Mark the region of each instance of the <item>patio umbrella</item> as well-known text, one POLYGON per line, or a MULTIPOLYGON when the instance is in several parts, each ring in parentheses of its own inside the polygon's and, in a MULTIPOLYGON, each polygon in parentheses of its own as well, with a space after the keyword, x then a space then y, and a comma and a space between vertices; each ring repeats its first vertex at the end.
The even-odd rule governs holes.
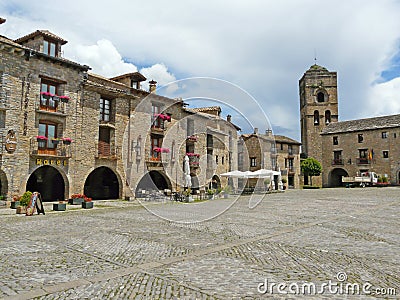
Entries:
POLYGON ((186 155, 184 159, 185 160, 184 165, 184 169, 185 183, 185 187, 191 187, 192 183, 191 185, 190 167, 189 161, 189 157, 186 155))

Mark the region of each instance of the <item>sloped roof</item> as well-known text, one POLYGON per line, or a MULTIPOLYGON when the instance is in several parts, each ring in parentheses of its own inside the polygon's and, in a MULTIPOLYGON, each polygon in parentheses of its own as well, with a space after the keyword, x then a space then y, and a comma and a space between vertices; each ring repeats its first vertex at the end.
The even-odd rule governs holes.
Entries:
POLYGON ((329 123, 322 131, 321 134, 329 134, 350 132, 381 129, 387 128, 400 127, 400 114, 396 114, 398 115, 393 115, 377 117, 353 120, 329 123))
POLYGON ((312 65, 307 71, 307 72, 312 71, 321 71, 330 72, 324 67, 320 66, 316 64, 312 65))
POLYGON ((275 141, 278 142, 284 143, 291 144, 301 145, 301 143, 291 138, 281 135, 274 135, 275 141))
POLYGON ((147 78, 140 73, 138 72, 131 72, 133 73, 128 73, 124 74, 114 77, 110 78, 110 80, 117 80, 128 77, 134 80, 139 81, 145 81, 147 78))
POLYGON ((192 110, 198 112, 215 111, 221 112, 221 107, 219 106, 209 106, 211 107, 206 107, 192 108, 192 110))
POLYGON ((54 34, 47 30, 36 30, 36 31, 26 35, 22 37, 15 40, 15 42, 20 43, 22 43, 37 36, 42 36, 58 41, 63 45, 67 43, 67 41, 60 37, 54 34))

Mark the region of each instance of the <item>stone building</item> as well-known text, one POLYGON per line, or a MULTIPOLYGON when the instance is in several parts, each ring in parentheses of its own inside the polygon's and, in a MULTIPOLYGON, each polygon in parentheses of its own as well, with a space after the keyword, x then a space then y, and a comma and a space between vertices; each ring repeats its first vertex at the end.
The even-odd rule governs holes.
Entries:
MULTIPOLYGON (((283 178, 287 181, 286 186, 293 188, 299 188, 300 164, 300 143, 288 137, 280 135, 273 135, 271 130, 267 130, 264 134, 258 132, 258 128, 255 128, 253 134, 242 134, 238 143, 238 165, 240 171, 256 171, 261 169, 276 170, 280 170, 283 178)), ((239 180, 239 189, 245 186, 250 187, 255 187, 264 184, 256 179, 250 179, 246 180, 239 180)), ((276 189, 278 186, 276 183, 276 189)))
POLYGON ((328 126, 322 131, 321 136, 323 151, 322 163, 324 170, 322 177, 324 186, 341 186, 341 176, 354 176, 363 172, 375 172, 388 178, 391 184, 400 184, 400 115, 387 116, 379 117, 333 123, 328 126))
POLYGON ((45 201, 64 200, 74 193, 83 193, 94 199, 114 199, 134 196, 139 186, 146 186, 146 180, 150 179, 155 188, 159 189, 183 187, 183 159, 188 152, 190 159, 193 188, 207 187, 214 182, 220 185, 228 184, 219 178, 219 174, 237 166, 235 154, 238 127, 220 117, 220 112, 216 114, 205 111, 189 110, 181 99, 171 99, 156 94, 156 82, 150 81, 150 91, 141 90, 141 83, 147 79, 138 72, 126 74, 112 78, 106 78, 88 72, 91 68, 61 57, 62 47, 67 41, 46 30, 38 30, 14 41, 0 35, 0 122, 1 148, 0 191, 3 196, 21 195, 25 190, 39 191, 45 201))
MULTIPOLYGON (((400 115, 387 116, 347 121, 338 121, 338 106, 337 73, 329 71, 325 68, 314 64, 304 74, 299 82, 300 104, 300 115, 302 146, 303 157, 313 157, 321 162, 323 170, 321 176, 315 177, 314 183, 327 187, 342 185, 341 176, 354 176, 363 172, 375 172, 389 178, 391 184, 399 184, 400 173, 400 149, 397 139, 400 132, 400 115)), ((308 185, 308 178, 304 177, 304 183, 308 185)))

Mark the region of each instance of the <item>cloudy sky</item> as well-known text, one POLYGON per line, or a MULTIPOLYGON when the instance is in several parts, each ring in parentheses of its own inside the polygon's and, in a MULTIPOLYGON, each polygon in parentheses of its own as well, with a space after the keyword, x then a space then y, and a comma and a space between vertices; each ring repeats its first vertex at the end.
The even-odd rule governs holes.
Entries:
MULTIPOLYGON (((271 122, 275 133, 299 139, 299 110, 298 81, 306 70, 313 64, 316 55, 318 64, 338 73, 339 95, 339 118, 344 120, 381 115, 400 113, 400 0, 330 0, 234 1, 203 0, 199 1, 139 1, 135 0, 93 1, 56 1, 0 0, 0 17, 6 18, 7 22, 0 26, 0 34, 12 38, 17 38, 38 29, 47 29, 69 41, 64 47, 64 57, 89 65, 95 73, 108 77, 139 70, 149 79, 153 79, 164 85, 176 80, 194 77, 208 77, 230 82, 252 96, 260 105, 271 122)), ((254 113, 254 125, 265 130, 264 120, 257 122, 259 110, 253 108, 237 108, 250 119, 254 113)))

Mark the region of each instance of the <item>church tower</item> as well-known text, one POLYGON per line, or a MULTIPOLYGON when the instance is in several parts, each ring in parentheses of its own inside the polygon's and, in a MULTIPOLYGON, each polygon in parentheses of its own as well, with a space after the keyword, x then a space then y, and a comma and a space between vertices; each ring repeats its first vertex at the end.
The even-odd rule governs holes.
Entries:
POLYGON ((300 109, 301 132, 302 152, 308 157, 313 157, 322 163, 322 142, 320 133, 329 123, 338 121, 338 105, 337 82, 337 73, 328 71, 327 69, 316 64, 314 64, 307 70, 299 81, 300 109))

